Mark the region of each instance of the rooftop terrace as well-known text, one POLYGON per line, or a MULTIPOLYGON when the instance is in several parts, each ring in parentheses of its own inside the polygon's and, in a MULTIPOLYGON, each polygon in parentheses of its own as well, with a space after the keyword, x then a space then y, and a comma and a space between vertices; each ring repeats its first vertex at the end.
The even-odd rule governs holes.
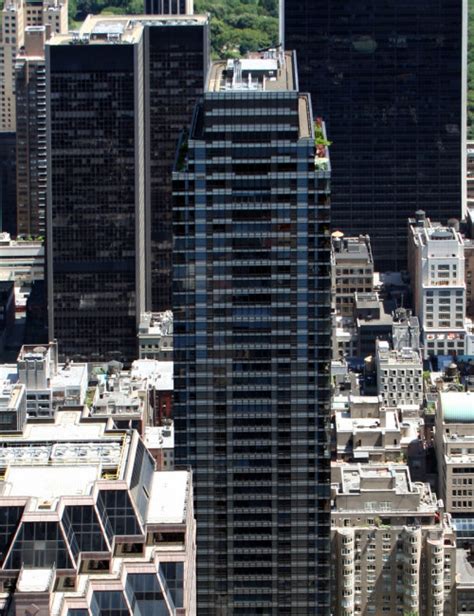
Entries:
POLYGON ((407 467, 401 466, 367 466, 356 467, 352 466, 342 469, 342 493, 349 493, 359 492, 362 490, 390 490, 398 494, 408 494, 413 492, 407 467))
POLYGON ((139 327, 140 334, 160 335, 165 336, 173 336, 173 314, 171 310, 157 313, 146 312, 141 315, 141 319, 139 327))
POLYGON ((207 91, 212 92, 239 91, 293 91, 297 87, 294 73, 293 58, 292 52, 274 49, 259 53, 243 59, 233 59, 214 62, 211 68, 208 83, 207 91))
POLYGON ((377 347, 378 357, 381 363, 385 365, 412 364, 420 364, 420 368, 422 363, 421 357, 419 352, 413 349, 407 347, 397 350, 390 349, 387 341, 379 341, 377 347))
POLYGON ((383 426, 380 418, 376 417, 359 417, 353 418, 350 411, 336 411, 336 432, 352 432, 356 434, 359 432, 375 432, 377 433, 387 431, 399 431, 400 429, 396 410, 387 409, 384 414, 385 418, 383 426))
POLYGON ((379 466, 372 464, 337 464, 332 466, 332 491, 334 502, 333 512, 356 513, 382 513, 398 512, 411 515, 418 513, 432 514, 438 510, 438 504, 436 496, 431 490, 429 484, 411 481, 409 469, 406 465, 394 464, 379 466))
POLYGON ((353 261, 362 262, 369 264, 373 263, 372 255, 369 236, 349 237, 344 237, 341 233, 336 231, 332 235, 332 254, 337 262, 353 261))
POLYGON ((116 431, 106 432, 106 422, 81 422, 81 411, 58 411, 54 423, 27 424, 21 435, 1 435, 0 458, 0 470, 4 469, 5 482, 2 493, 12 495, 26 494, 50 496, 64 488, 67 494, 83 493, 93 480, 104 478, 108 468, 112 472, 111 478, 122 478, 130 439, 126 433, 116 431))
MULTIPOLYGON (((441 223, 432 221, 427 218, 424 211, 418 211, 415 218, 409 219, 409 226, 415 245, 426 246, 432 242, 453 242, 463 245, 463 240, 459 232, 454 227, 442 225, 441 223)), ((447 246, 450 248, 451 244, 447 246)))

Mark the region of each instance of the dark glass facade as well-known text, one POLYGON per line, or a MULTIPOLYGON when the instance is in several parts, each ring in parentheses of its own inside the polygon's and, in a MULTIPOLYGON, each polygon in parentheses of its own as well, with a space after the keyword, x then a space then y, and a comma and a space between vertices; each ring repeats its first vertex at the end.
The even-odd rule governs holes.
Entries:
POLYGON ((47 182, 46 147, 46 102, 45 79, 45 64, 44 57, 18 57, 15 70, 16 105, 17 157, 17 231, 18 235, 35 236, 46 236, 46 204, 47 182))
MULTIPOLYGON (((31 568, 49 567, 53 565, 60 569, 71 569, 76 568, 81 553, 94 553, 104 559, 110 557, 114 537, 143 537, 144 531, 136 515, 128 489, 98 490, 96 505, 73 504, 65 507, 60 521, 40 522, 22 521, 23 507, 0 507, 0 519, 3 524, 0 536, 0 563, 6 569, 20 569, 23 563, 31 568), (8 551, 8 559, 2 563, 8 551), (19 531, 15 538, 15 531, 19 527, 19 531), (70 558, 71 553, 75 561, 70 558)), ((152 477, 145 484, 145 489, 150 490, 152 477)), ((175 586, 174 578, 171 582, 171 589, 175 586)))
POLYGON ((198 98, 202 95, 207 74, 209 59, 208 23, 193 24, 190 20, 187 25, 176 24, 170 27, 164 24, 148 29, 149 86, 148 117, 150 129, 147 133, 150 139, 149 150, 150 155, 149 164, 151 219, 150 224, 152 269, 151 276, 152 300, 151 304, 154 311, 163 311, 171 309, 172 231, 171 189, 171 176, 179 136, 182 130, 190 124, 194 107, 198 98))
POLYGON ((70 569, 74 566, 70 558, 63 532, 58 522, 23 522, 14 543, 8 560, 5 565, 5 569, 20 569, 24 566, 31 568, 48 568, 54 566, 60 569, 70 569))
POLYGON ((132 506, 128 492, 124 490, 104 490, 99 492, 97 500, 97 507, 102 523, 110 542, 114 535, 141 535, 143 531, 141 529, 134 510, 132 506))
POLYGON ((133 614, 164 616, 168 616, 169 611, 165 603, 164 595, 157 576, 156 575, 128 574, 125 589, 133 614))
POLYGON ((195 113, 189 139, 180 145, 173 188, 174 241, 173 297, 174 313, 175 391, 174 409, 177 462, 193 465, 198 530, 198 612, 207 615, 329 615, 329 505, 330 463, 328 450, 330 335, 329 208, 330 168, 315 170, 315 146, 309 99, 294 88, 218 91, 219 76, 209 77, 214 90, 206 92, 195 113))
POLYGON ((160 565, 160 572, 166 581, 166 585, 169 590, 173 603, 176 608, 182 608, 184 604, 183 601, 184 577, 184 566, 182 562, 162 562, 160 565))
POLYGON ((16 133, 8 132, 0 132, 0 220, 1 230, 16 236, 17 228, 16 193, 16 133))
POLYGON ((75 505, 77 506, 65 506, 62 521, 64 527, 67 533, 68 542, 75 557, 80 552, 108 552, 110 548, 107 544, 101 529, 95 509, 92 505, 84 506, 75 505))
POLYGON ((130 612, 126 603, 123 593, 120 591, 95 591, 92 598, 91 607, 91 612, 93 616, 129 616, 130 612))
POLYGON ((461 147, 465 122, 462 95, 464 85, 462 72, 463 16, 463 0, 369 0, 362 2, 350 2, 346 0, 284 0, 283 9, 285 45, 297 51, 301 88, 312 93, 314 115, 324 117, 331 141, 332 183, 332 227, 353 235, 370 233, 376 266, 382 270, 406 268, 407 218, 422 208, 431 219, 444 221, 461 215, 462 160, 461 147))
POLYGON ((127 362, 137 357, 137 321, 141 312, 149 309, 164 310, 171 308, 172 231, 171 210, 171 176, 179 133, 189 124, 197 98, 202 94, 209 61, 208 20, 205 16, 175 18, 133 18, 128 27, 116 22, 92 21, 90 37, 48 45, 50 132, 50 240, 48 244, 49 280, 50 330, 59 343, 62 353, 71 358, 107 361, 113 359, 127 362), (106 32, 107 28, 122 30, 125 41, 116 40, 106 32), (126 29, 134 31, 133 38, 126 29))
POLYGON ((24 507, 12 506, 8 507, 2 506, 0 510, 0 562, 2 565, 7 552, 14 535, 17 528, 23 512, 24 507))
POLYGON ((125 43, 112 45, 91 44, 47 45, 47 61, 49 65, 50 192, 48 246, 49 301, 51 317, 50 332, 58 341, 63 354, 71 358, 132 360, 136 355, 136 321, 140 303, 137 292, 145 265, 140 253, 136 248, 140 221, 144 220, 143 165, 140 161, 140 139, 144 136, 136 44, 125 43))
POLYGON ((162 15, 184 15, 193 11, 188 9, 192 6, 192 0, 145 0, 145 14, 162 15))

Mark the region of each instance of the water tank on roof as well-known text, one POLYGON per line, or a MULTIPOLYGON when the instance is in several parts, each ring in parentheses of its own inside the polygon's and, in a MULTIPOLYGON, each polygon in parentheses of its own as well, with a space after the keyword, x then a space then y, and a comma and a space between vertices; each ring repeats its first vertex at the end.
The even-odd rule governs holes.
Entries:
POLYGON ((451 379, 457 376, 458 369, 456 364, 453 362, 446 367, 445 371, 446 377, 451 378, 451 379))
POLYGON ((415 212, 415 217, 417 225, 417 226, 422 227, 424 226, 426 219, 426 215, 425 211, 420 209, 415 212))

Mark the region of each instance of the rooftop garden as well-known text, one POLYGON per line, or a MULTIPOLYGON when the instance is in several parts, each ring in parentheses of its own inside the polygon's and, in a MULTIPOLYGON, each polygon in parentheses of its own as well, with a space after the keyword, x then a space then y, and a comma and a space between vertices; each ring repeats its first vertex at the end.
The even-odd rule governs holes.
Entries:
POLYGON ((328 149, 332 142, 327 139, 324 133, 322 118, 318 117, 314 123, 315 146, 316 150, 315 155, 315 167, 321 170, 327 170, 329 161, 328 149))
POLYGON ((188 140, 188 136, 186 133, 182 138, 179 147, 176 163, 176 171, 183 171, 186 165, 189 147, 188 140))

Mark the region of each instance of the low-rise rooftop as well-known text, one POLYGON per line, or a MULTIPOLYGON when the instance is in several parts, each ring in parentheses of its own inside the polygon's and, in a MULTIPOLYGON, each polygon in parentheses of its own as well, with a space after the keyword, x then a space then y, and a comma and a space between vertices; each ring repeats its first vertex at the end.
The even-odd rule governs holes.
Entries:
POLYGON ((174 378, 173 374, 174 366, 173 361, 146 359, 140 359, 133 362, 131 370, 131 375, 132 379, 142 379, 147 381, 150 387, 152 386, 154 389, 164 391, 169 391, 173 390, 174 384, 174 378))
POLYGON ((436 495, 432 493, 428 484, 416 482, 412 482, 408 466, 399 464, 387 464, 383 465, 367 464, 337 464, 332 466, 332 490, 334 507, 333 512, 354 513, 358 512, 376 514, 401 513, 405 515, 413 515, 417 513, 432 514, 439 510, 436 495))
POLYGON ((378 432, 382 433, 386 431, 399 431, 400 429, 396 410, 386 409, 384 412, 384 418, 383 423, 379 417, 374 418, 368 417, 352 417, 350 411, 336 411, 336 428, 337 432, 351 432, 355 434, 359 432, 378 432))
POLYGON ((186 505, 188 493, 190 486, 189 484, 190 476, 188 471, 164 471, 160 472, 155 472, 153 478, 151 498, 147 518, 148 524, 177 523, 181 523, 185 521, 186 517, 186 505), (157 499, 153 496, 157 494, 157 499))
POLYGON ((453 257, 455 248, 463 246, 463 239, 460 233, 452 226, 447 226, 435 221, 431 221, 426 215, 424 211, 420 210, 416 212, 415 218, 409 218, 409 230, 413 242, 415 246, 427 248, 430 245, 430 251, 436 251, 436 255, 430 255, 438 258, 443 256, 448 257, 453 257))
POLYGON ((345 237, 338 232, 334 232, 332 235, 332 255, 336 263, 341 262, 342 266, 346 262, 353 261, 366 264, 373 264, 372 252, 371 250, 370 239, 368 235, 363 235, 356 237, 345 237))
POLYGON ((389 490, 399 494, 407 494, 412 491, 411 484, 407 467, 403 466, 370 466, 365 466, 342 468, 342 493, 350 493, 359 492, 363 490, 389 490))
POLYGON ((362 309, 378 309, 380 302, 379 296, 377 292, 357 292, 355 299, 356 303, 356 307, 362 309))
POLYGON ((389 367, 392 365, 394 366, 400 364, 419 364, 421 369, 422 362, 420 354, 418 351, 411 348, 405 347, 398 350, 389 349, 389 343, 386 341, 378 341, 377 347, 377 356, 380 363, 389 367))
POLYGON ((143 406, 143 402, 138 396, 136 391, 128 393, 121 391, 107 391, 100 394, 100 396, 94 400, 90 410, 92 415, 100 415, 104 416, 109 415, 142 415, 143 406))
POLYGON ((144 441, 149 450, 160 449, 174 449, 174 427, 172 423, 170 425, 158 426, 148 426, 145 428, 144 441))
POLYGON ((150 312, 142 313, 139 328, 139 332, 141 335, 166 336, 173 336, 173 314, 171 310, 156 313, 150 312))
POLYGON ((51 379, 51 387, 53 391, 58 390, 62 390, 69 387, 80 387, 88 377, 88 365, 85 363, 78 363, 73 362, 66 364, 59 364, 57 372, 51 379))
POLYGON ((209 15, 196 15, 144 15, 122 16, 89 15, 82 24, 79 31, 73 31, 66 34, 57 34, 48 41, 47 45, 102 44, 134 44, 140 40, 145 26, 189 26, 209 23, 209 15))

